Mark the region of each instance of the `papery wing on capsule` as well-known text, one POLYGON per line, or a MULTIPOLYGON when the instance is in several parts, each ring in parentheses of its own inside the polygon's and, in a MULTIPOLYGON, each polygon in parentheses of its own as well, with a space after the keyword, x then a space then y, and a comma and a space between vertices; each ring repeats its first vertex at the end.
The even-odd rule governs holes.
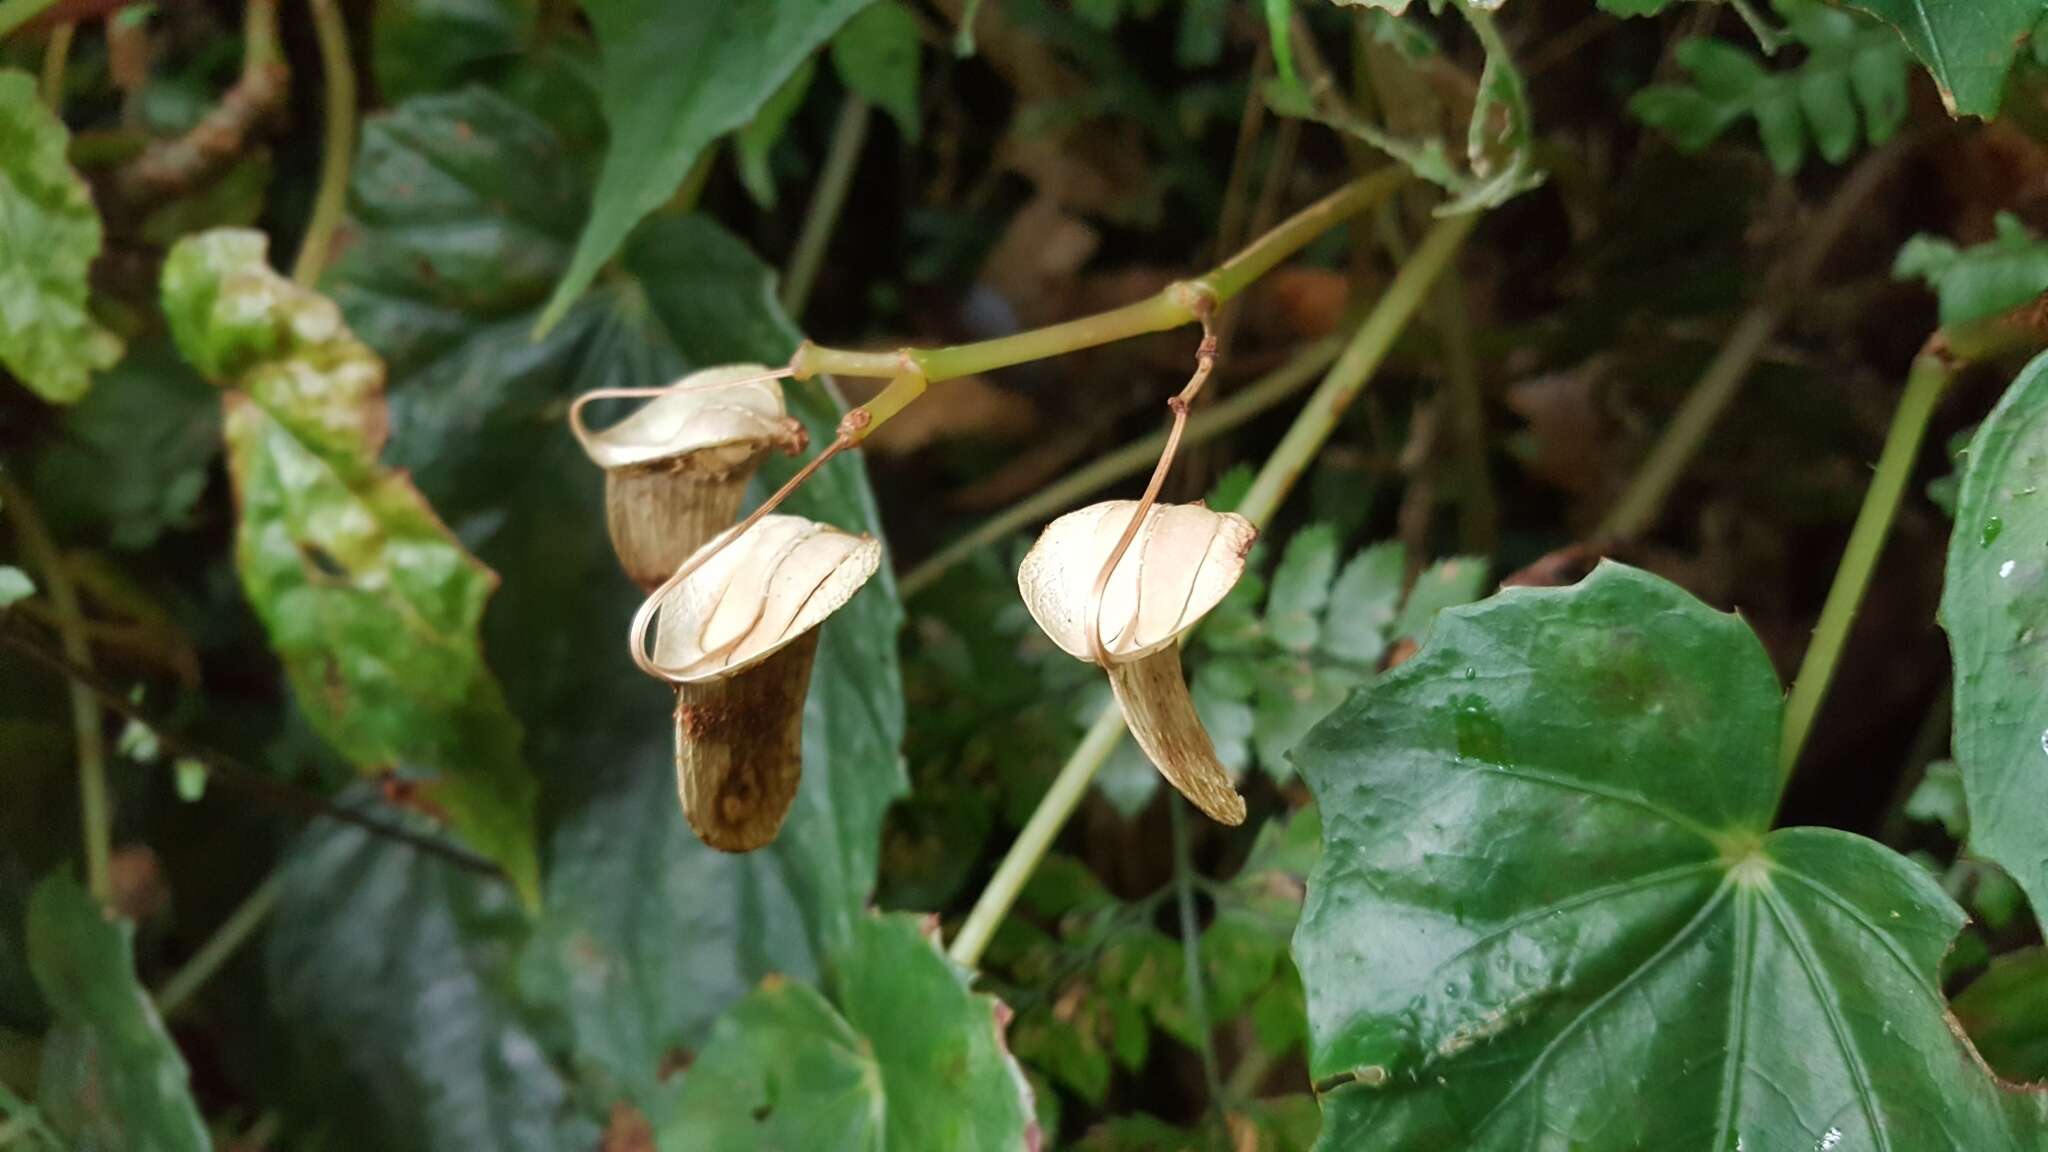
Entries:
MULTIPOLYGON (((1131 659, 1148 654, 1174 641, 1216 605, 1240 577, 1256 530, 1244 518, 1194 505, 1154 505, 1113 572, 1101 596, 1100 625, 1103 641, 1113 660, 1131 659)), ((1108 501, 1068 514, 1050 524, 1025 560, 1018 578, 1024 601, 1038 623, 1061 648, 1079 659, 1091 659, 1089 598, 1096 580, 1138 505, 1133 501, 1108 501)))

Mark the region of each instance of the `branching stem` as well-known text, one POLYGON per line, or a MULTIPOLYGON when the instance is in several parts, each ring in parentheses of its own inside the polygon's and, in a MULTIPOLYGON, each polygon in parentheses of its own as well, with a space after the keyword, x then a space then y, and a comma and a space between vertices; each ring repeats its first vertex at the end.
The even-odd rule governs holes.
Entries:
MULTIPOLYGON (((1476 224, 1477 214, 1440 219, 1363 321, 1257 476, 1238 512, 1257 524, 1265 524, 1333 431, 1343 413, 1372 378, 1476 224)), ((960 928, 948 952, 955 961, 970 967, 977 965, 991 938, 1125 731, 1120 713, 1113 703, 1103 709, 1065 763, 960 928)))

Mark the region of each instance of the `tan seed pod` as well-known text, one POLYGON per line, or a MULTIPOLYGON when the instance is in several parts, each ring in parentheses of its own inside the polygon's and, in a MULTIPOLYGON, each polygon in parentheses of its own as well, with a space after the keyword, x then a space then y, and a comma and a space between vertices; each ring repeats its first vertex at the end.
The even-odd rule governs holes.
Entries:
POLYGON ((1088 630, 1098 619, 1092 594, 1102 570, 1138 507, 1135 501, 1109 501, 1073 512, 1050 523, 1024 560, 1018 578, 1023 601, 1043 630, 1065 651, 1079 659, 1102 663, 1130 730, 1145 753, 1171 783, 1214 820, 1233 825, 1243 822, 1246 810, 1195 711, 1179 662, 1179 640, 1239 581, 1257 529, 1245 518, 1195 505, 1154 505, 1104 586, 1099 603, 1100 662, 1088 630))
POLYGON ((820 624, 845 604, 878 569, 882 552, 878 542, 796 516, 767 515, 729 543, 730 530, 705 544, 702 562, 672 587, 663 587, 641 612, 655 624, 652 654, 644 666, 676 684, 675 735, 679 795, 689 824, 708 845, 727 852, 751 851, 773 841, 796 794, 801 772, 802 715, 820 624))
POLYGON ((805 430, 786 412, 776 372, 762 365, 733 365, 697 371, 663 390, 603 390, 581 397, 572 412, 572 427, 590 459, 605 470, 607 523, 615 551, 629 576, 646 591, 658 586, 705 542, 734 523, 747 486, 762 458, 775 449, 793 454, 805 447, 805 430), (635 395, 653 397, 624 420, 594 433, 581 422, 581 405, 595 398, 635 395))

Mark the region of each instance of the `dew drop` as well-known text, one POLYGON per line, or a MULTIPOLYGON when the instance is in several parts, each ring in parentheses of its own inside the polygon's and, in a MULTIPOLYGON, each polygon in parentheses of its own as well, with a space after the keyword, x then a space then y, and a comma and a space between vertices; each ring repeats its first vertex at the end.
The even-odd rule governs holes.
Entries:
POLYGON ((1980 538, 1981 546, 1988 548, 1997 540, 2003 529, 2003 523, 2001 517, 1993 516, 1986 520, 1983 526, 1980 538))
POLYGON ((2002 563, 1998 570, 1998 575, 2000 579, 2008 579, 2016 567, 2016 561, 2009 559, 2002 563))
POLYGON ((2044 729, 2041 738, 2041 744, 2044 754, 2048 754, 2048 729, 2044 729))
POLYGON ((1843 1134, 1839 1128, 1831 1126, 1823 1135, 1817 1146, 1818 1152, 1827 1152, 1841 1143, 1843 1134))

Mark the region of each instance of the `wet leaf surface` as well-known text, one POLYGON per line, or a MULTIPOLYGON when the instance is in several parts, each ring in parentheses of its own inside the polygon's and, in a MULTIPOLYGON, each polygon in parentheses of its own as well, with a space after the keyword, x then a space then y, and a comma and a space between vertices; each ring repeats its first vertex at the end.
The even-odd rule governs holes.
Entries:
POLYGON ((1323 1096, 1326 1148, 1710 1148, 2035 1149, 2043 1135, 2044 1100, 2003 1090, 1951 1028, 1935 973, 1963 914, 1924 871, 1869 840, 1826 829, 1768 830, 1776 800, 1780 686, 1760 644, 1739 619, 1714 612, 1663 580, 1610 563, 1572 589, 1518 589, 1440 617, 1424 650, 1341 707, 1296 753, 1323 810, 1324 845, 1293 947, 1308 994, 1313 1073, 1323 1096))

